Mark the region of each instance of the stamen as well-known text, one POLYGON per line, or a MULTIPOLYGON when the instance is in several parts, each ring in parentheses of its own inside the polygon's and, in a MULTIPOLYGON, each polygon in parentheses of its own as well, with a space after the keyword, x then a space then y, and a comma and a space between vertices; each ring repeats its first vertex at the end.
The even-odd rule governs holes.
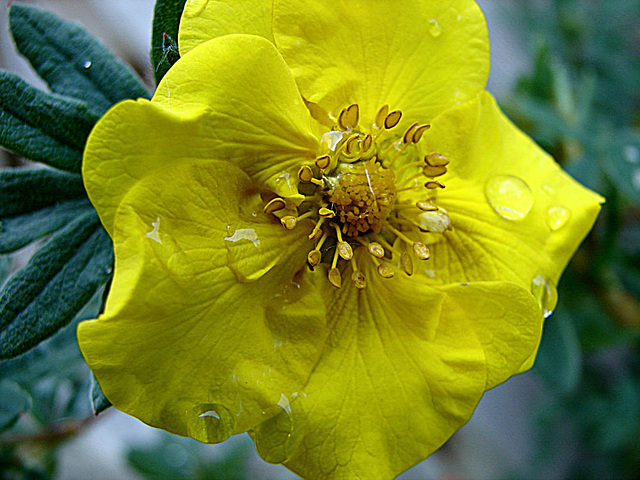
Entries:
POLYGON ((412 141, 415 145, 416 144, 420 141, 423 135, 427 130, 431 128, 431 125, 427 124, 426 124, 419 126, 414 132, 412 140, 412 141))
POLYGON ((358 104, 353 104, 348 107, 343 109, 339 115, 338 120, 338 124, 342 130, 348 130, 356 127, 359 121, 359 108, 358 104))
POLYGON ((416 207, 421 210, 424 211, 430 212, 431 211, 437 211, 438 207, 432 203, 431 202, 423 201, 419 201, 416 203, 416 207))
POLYGON ((413 263, 411 258, 409 254, 405 251, 406 252, 402 252, 401 259, 401 265, 405 273, 410 277, 413 273, 413 263))
POLYGON ((435 152, 427 155, 424 158, 425 163, 433 167, 440 167, 448 165, 451 161, 445 156, 435 152))
POLYGON ((304 219, 308 218, 313 215, 313 211, 309 211, 297 217, 291 216, 286 216, 281 218, 281 222, 284 227, 289 230, 293 230, 297 225, 298 222, 304 219))
POLYGON ((397 125, 399 123, 402 116, 402 112, 398 110, 395 110, 387 115, 384 121, 384 125, 385 129, 391 129, 397 125))
POLYGON ((309 240, 313 240, 317 238, 318 233, 321 231, 321 227, 323 223, 327 218, 325 217, 321 217, 317 222, 312 231, 308 236, 309 240))
POLYGON ((322 257, 322 255, 320 251, 316 249, 309 251, 307 259, 309 264, 314 267, 318 265, 321 261, 322 257))
POLYGON ((445 185, 440 182, 436 180, 432 180, 427 182, 423 185, 428 189, 432 189, 431 190, 439 188, 444 190, 445 186, 445 185))
POLYGON ((401 256, 401 252, 395 248, 388 242, 383 238, 381 237, 377 237, 377 241, 385 248, 398 256, 401 256))
POLYGON ((447 171, 447 167, 445 166, 433 166, 427 165, 423 167, 422 171, 423 175, 432 178, 437 177, 443 175, 448 172, 447 171))
POLYGON ((383 246, 376 242, 372 242, 368 244, 368 252, 372 255, 377 258, 382 258, 385 256, 385 252, 383 246))
POLYGON ((322 155, 315 160, 315 164, 319 169, 323 170, 329 167, 331 161, 331 157, 328 155, 322 155))
POLYGON ((351 277, 352 281, 356 287, 356 288, 360 289, 364 289, 366 286, 366 278, 362 272, 358 269, 355 256, 352 260, 353 273, 351 277))
POLYGON ((277 197, 268 202, 264 207, 263 210, 265 214, 272 214, 277 211, 284 209, 286 205, 286 202, 281 198, 277 197))
POLYGON ((413 250, 414 254, 418 259, 423 260, 428 260, 430 257, 430 252, 426 245, 420 242, 415 242, 413 245, 413 250))
POLYGON ((336 213, 332 210, 325 207, 321 207, 318 212, 321 217, 323 217, 331 219, 335 217, 336 213))
POLYGON ((301 183, 310 183, 311 181, 314 177, 312 169, 308 165, 304 165, 299 169, 298 173, 298 177, 301 183))
POLYGON ((343 240, 342 233, 339 226, 333 222, 334 229, 335 228, 338 239, 338 243, 336 249, 339 255, 345 260, 351 260, 353 257, 353 251, 351 245, 343 240))
POLYGON ((402 139, 403 144, 408 144, 412 142, 413 137, 414 133, 418 126, 418 122, 414 122, 405 132, 402 139))
POLYGON ((380 277, 387 279, 393 278, 395 274, 392 268, 387 265, 381 263, 378 259, 374 257, 373 261, 377 268, 377 272, 380 277))
POLYGON ((335 288, 341 289, 341 276, 340 272, 337 268, 338 254, 338 249, 336 249, 333 258, 330 271, 329 270, 328 277, 329 280, 335 288))
POLYGON ((375 126, 379 128, 383 128, 385 125, 385 120, 389 112, 389 106, 385 104, 380 109, 376 115, 375 120, 375 126))

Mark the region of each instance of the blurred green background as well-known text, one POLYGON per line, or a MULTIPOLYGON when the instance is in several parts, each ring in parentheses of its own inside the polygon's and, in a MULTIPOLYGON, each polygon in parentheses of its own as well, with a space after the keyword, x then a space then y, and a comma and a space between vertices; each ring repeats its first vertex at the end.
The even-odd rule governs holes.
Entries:
MULTIPOLYGON (((487 393, 472 421, 429 460, 402 475, 402 479, 635 479, 640 475, 640 0, 485 0, 479 2, 487 15, 492 43, 493 63, 489 86, 510 118, 547 150, 578 180, 607 198, 599 220, 563 276, 559 286, 559 304, 547 322, 535 369, 487 393)), ((0 363, 0 479, 271 479, 296 478, 281 467, 268 465, 258 459, 247 436, 236 437, 221 446, 208 446, 153 430, 111 409, 94 418, 89 399, 90 375, 74 342, 75 322, 24 356, 0 363)), ((137 70, 151 86, 153 74, 148 58, 153 0, 71 1, 45 0, 29 2, 80 22, 137 70)), ((42 85, 21 59, 17 58, 6 30, 6 6, 0 6, 0 67, 19 74, 38 86, 42 85)), ((0 281, 26 261, 29 249, 10 256, 0 256, 0 281)), ((22 161, 0 150, 1 165, 20 165, 22 161)), ((97 297, 77 318, 93 316, 99 305, 97 297)))

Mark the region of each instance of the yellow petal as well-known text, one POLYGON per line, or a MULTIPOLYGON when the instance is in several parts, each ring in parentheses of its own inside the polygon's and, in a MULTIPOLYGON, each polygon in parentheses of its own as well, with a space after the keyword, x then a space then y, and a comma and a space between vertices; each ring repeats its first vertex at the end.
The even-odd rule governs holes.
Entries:
POLYGON ((422 460, 438 448, 469 419, 486 386, 485 357, 481 343, 475 333, 473 320, 490 312, 477 311, 467 303, 401 275, 389 280, 378 278, 372 262, 362 259, 358 264, 363 266, 368 286, 361 291, 348 281, 338 292, 327 282, 323 273, 317 271, 312 274, 327 303, 331 332, 321 358, 316 366, 308 383, 291 403, 288 410, 257 428, 254 436, 259 453, 269 461, 281 462, 304 478, 313 479, 363 478, 390 479, 422 460))
POLYGON ((152 100, 125 101, 112 108, 98 123, 90 135, 85 152, 83 172, 88 193, 109 232, 113 231, 113 218, 117 205, 135 182, 161 168, 184 161, 203 162, 226 160, 238 166, 255 180, 281 196, 299 200, 295 173, 303 160, 312 161, 317 156, 318 140, 310 132, 311 118, 301 98, 289 70, 271 43, 259 36, 231 35, 210 41, 193 50, 178 61, 162 80, 152 100))
POLYGON ((329 2, 318 0, 278 0, 274 5, 274 36, 279 50, 292 70, 304 97, 330 111, 337 117, 341 109, 355 102, 360 104, 363 124, 371 124, 377 111, 385 104, 403 111, 403 123, 427 122, 447 107, 473 97, 484 88, 489 70, 489 46, 485 20, 477 4, 471 0, 411 0, 399 2, 392 0, 338 0, 329 2))
POLYGON ((507 119, 487 92, 476 99, 452 108, 432 122, 432 128, 423 136, 424 152, 434 151, 450 157, 449 173, 442 177, 447 187, 438 193, 437 203, 449 212, 452 230, 446 232, 432 248, 432 258, 424 265, 438 283, 481 281, 508 281, 520 284, 536 296, 547 314, 554 308, 556 301, 555 286, 570 257, 591 228, 600 209, 601 197, 577 183, 557 165, 555 161, 507 119))
POLYGON ((106 395, 117 408, 153 426, 208 442, 220 442, 233 434, 243 432, 281 411, 278 405, 282 395, 289 397, 302 388, 317 360, 327 334, 324 305, 318 293, 302 280, 297 284, 297 270, 304 268, 309 241, 303 228, 287 231, 255 207, 258 203, 256 186, 242 171, 226 162, 213 162, 209 164, 174 164, 136 183, 123 200, 116 215, 115 242, 115 274, 105 311, 97 320, 82 322, 78 329, 79 346, 106 395))
POLYGON ((218 0, 210 2, 206 0, 191 0, 185 4, 179 30, 178 43, 182 56, 197 46, 211 39, 228 34, 249 34, 261 36, 274 43, 272 32, 272 16, 273 0, 218 0))

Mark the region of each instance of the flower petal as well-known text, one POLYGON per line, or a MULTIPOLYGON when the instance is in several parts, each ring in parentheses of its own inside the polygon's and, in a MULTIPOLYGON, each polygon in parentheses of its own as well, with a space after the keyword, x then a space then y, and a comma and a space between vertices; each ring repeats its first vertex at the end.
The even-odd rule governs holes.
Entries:
POLYGON ((303 96, 337 115, 343 107, 355 102, 360 104, 363 123, 372 123, 377 110, 385 104, 403 111, 406 122, 427 122, 450 105, 472 98, 484 88, 489 73, 489 47, 487 30, 483 14, 473 0, 411 0, 400 2, 392 0, 339 0, 328 2, 320 0, 277 0, 274 5, 274 35, 277 47, 292 70, 303 96))
POLYGON ((273 44, 260 37, 244 35, 230 35, 209 41, 193 50, 176 63, 163 79, 152 100, 125 101, 115 106, 97 124, 90 136, 85 153, 83 172, 88 193, 109 232, 113 232, 113 218, 118 204, 135 182, 159 169, 182 161, 203 162, 226 160, 238 166, 256 181, 282 196, 299 201, 295 174, 302 161, 314 159, 319 144, 310 129, 311 118, 300 96, 291 74, 273 44))
POLYGON ((437 204, 448 211, 453 231, 447 231, 432 248, 432 259, 424 265, 436 282, 445 283, 503 280, 517 283, 532 291, 546 311, 551 311, 556 303, 555 284, 571 256, 591 228, 600 209, 601 197, 576 182, 547 154, 508 120, 499 109, 491 95, 485 92, 474 100, 450 109, 432 122, 432 127, 423 137, 423 152, 435 151, 451 158, 450 173, 442 177, 447 188, 438 193, 437 204), (508 181, 504 196, 487 187, 503 181, 508 181), (566 213, 562 218, 556 215, 558 211, 566 213))
POLYGON ((304 282, 294 284, 297 270, 304 268, 308 241, 306 229, 287 230, 253 207, 260 202, 255 184, 238 168, 226 162, 172 165, 138 181, 122 201, 116 217, 115 239, 116 271, 104 313, 98 319, 80 323, 78 330, 79 346, 108 399, 121 410, 153 426, 208 442, 220 442, 232 434, 246 431, 281 410, 277 405, 281 397, 301 389, 317 360, 327 335, 324 304, 318 292, 304 282))
MULTIPOLYGON (((364 290, 359 290, 349 283, 336 292, 319 270, 312 274, 327 303, 331 332, 321 359, 315 368, 308 384, 289 405, 288 410, 257 428, 254 435, 259 453, 269 461, 281 462, 304 478, 315 479, 358 478, 392 478, 425 458, 439 447, 468 420, 485 389, 486 367, 483 346, 475 334, 474 321, 492 316, 499 323, 501 310, 493 311, 475 307, 465 293, 475 291, 477 299, 488 290, 458 287, 460 295, 450 295, 400 274, 388 281, 377 276, 371 262, 361 259, 368 284, 364 290)), ((504 312, 509 314, 521 305, 517 302, 506 304, 504 312)), ((480 307, 492 305, 482 302, 480 307)))
POLYGON ((180 25, 178 42, 181 55, 183 55, 197 46, 213 38, 230 34, 249 34, 261 36, 275 44, 272 33, 272 18, 273 0, 217 0, 213 2, 206 0, 191 0, 185 4, 180 25))

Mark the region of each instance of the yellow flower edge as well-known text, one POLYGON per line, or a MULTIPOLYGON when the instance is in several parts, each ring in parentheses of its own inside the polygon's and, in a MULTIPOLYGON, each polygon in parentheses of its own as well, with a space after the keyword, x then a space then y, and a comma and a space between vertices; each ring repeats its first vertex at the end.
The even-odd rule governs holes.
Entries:
MULTIPOLYGON (((273 37, 262 27, 246 35, 212 35, 195 43, 162 81, 152 101, 122 102, 107 113, 89 137, 83 169, 88 193, 115 244, 116 269, 104 315, 80 325, 77 333, 83 354, 113 405, 151 425, 206 442, 219 442, 234 434, 250 431, 264 460, 281 463, 305 478, 391 478, 427 457, 468 420, 484 391, 531 366, 540 337, 544 311, 554 309, 556 279, 597 216, 601 198, 577 184, 502 115, 490 95, 481 92, 482 74, 455 95, 435 84, 429 88, 443 95, 425 107, 411 105, 411 97, 377 79, 382 68, 372 67, 375 96, 361 80, 335 90, 322 87, 313 99, 332 116, 342 99, 367 98, 361 110, 361 123, 370 123, 378 102, 397 102, 405 114, 397 129, 406 129, 413 113, 432 125, 414 149, 420 157, 436 151, 451 158, 445 186, 433 198, 451 219, 451 229, 425 238, 432 255, 408 277, 398 271, 393 279, 381 278, 365 249, 356 248, 351 262, 368 281, 364 290, 347 281, 339 291, 328 281, 325 263, 310 270, 306 256, 316 243, 307 236, 314 224, 307 216, 291 231, 265 210, 265 193, 275 194, 294 209, 304 201, 298 190, 297 168, 322 154, 324 126, 311 117, 300 94, 312 99, 310 78, 301 64, 314 59, 296 51, 297 40, 273 26, 273 37), (497 178, 523 181, 533 201, 523 216, 514 220, 486 186, 497 178), (567 209, 570 215, 548 215, 557 206, 567 209), (278 51, 278 40, 293 51, 278 51)), ((473 2, 453 2, 439 39, 460 39, 446 34, 457 17, 482 19, 473 2)), ((209 10, 194 1, 187 5, 180 35, 209 10)), ((284 25, 298 2, 277 2, 269 17, 284 25)), ((486 51, 486 31, 478 27, 469 35, 476 52, 486 51)), ((411 162, 402 156, 395 166, 398 181, 404 181, 411 162)), ((421 200, 416 192, 398 192, 399 202, 421 200)), ((310 11, 323 11, 321 2, 309 2, 310 11)), ((251 2, 238 2, 240 10, 251 11, 251 2)), ((342 277, 351 274, 342 263, 342 277)))

